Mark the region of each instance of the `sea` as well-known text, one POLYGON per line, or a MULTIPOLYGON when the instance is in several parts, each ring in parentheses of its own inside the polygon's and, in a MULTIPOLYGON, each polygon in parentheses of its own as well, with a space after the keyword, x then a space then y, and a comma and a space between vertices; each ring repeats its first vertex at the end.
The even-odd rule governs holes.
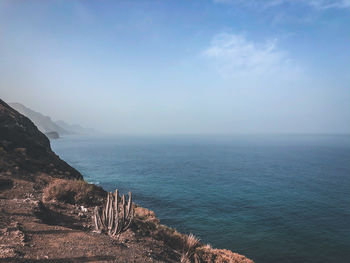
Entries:
POLYGON ((82 173, 87 181, 101 186, 107 190, 112 191, 117 188, 123 193, 132 191, 135 203, 154 211, 162 223, 172 227, 183 233, 192 233, 204 243, 208 243, 217 248, 229 249, 253 259, 257 263, 333 263, 350 263, 350 135, 285 135, 222 135, 134 136, 69 136, 50 141, 52 148, 59 156, 82 173))

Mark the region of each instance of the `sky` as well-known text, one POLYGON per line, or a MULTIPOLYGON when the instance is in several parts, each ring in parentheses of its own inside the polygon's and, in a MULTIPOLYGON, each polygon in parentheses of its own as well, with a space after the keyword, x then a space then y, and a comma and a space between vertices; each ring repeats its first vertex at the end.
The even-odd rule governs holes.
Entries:
POLYGON ((54 119, 118 134, 224 134, 247 133, 350 133, 350 0, 182 0, 126 1, 22 0, 0 0, 0 98, 8 102, 19 102, 54 119))

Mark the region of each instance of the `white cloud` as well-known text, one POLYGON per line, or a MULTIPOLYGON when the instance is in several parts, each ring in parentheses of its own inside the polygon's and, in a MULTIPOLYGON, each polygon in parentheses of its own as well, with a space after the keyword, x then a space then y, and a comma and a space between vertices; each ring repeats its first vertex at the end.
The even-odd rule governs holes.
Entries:
POLYGON ((223 33, 214 37, 209 47, 203 51, 202 55, 208 59, 213 63, 223 76, 228 77, 253 77, 290 76, 300 73, 300 69, 292 62, 287 53, 281 50, 277 46, 277 40, 270 40, 263 43, 257 43, 247 40, 243 35, 223 33))
MULTIPOLYGON (((337 8, 350 8, 350 0, 309 0, 311 1, 306 1, 309 4, 315 7, 320 9, 337 8)), ((305 0, 303 1, 305 2, 305 0)))
POLYGON ((267 5, 280 5, 285 3, 296 4, 301 4, 308 5, 314 7, 318 9, 340 8, 349 8, 350 6, 350 0, 270 0, 267 5))
POLYGON ((232 0, 212 0, 216 3, 232 3, 232 0))
POLYGON ((265 7, 268 7, 280 5, 287 3, 292 4, 299 4, 311 6, 317 9, 325 9, 336 8, 340 9, 345 8, 350 8, 350 0, 268 0, 264 1, 254 0, 244 0, 246 1, 240 0, 213 0, 214 3, 220 3, 224 4, 235 3, 241 3, 249 5, 259 5, 259 4, 265 7))
POLYGON ((310 1, 310 4, 314 5, 315 7, 324 8, 350 8, 350 0, 341 0, 335 1, 329 0, 317 1, 313 0, 315 1, 310 1))

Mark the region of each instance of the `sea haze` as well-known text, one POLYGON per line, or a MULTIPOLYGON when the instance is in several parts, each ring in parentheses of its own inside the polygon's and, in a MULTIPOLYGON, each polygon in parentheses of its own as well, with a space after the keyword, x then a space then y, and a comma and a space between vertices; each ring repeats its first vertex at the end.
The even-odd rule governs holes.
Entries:
POLYGON ((129 137, 125 136, 111 137, 83 137, 75 136, 65 137, 51 142, 53 150, 62 158, 81 172, 87 181, 97 183, 109 190, 119 189, 123 192, 130 190, 134 193, 135 202, 156 212, 162 223, 186 233, 192 232, 204 242, 210 242, 215 247, 231 249, 247 256, 259 263, 285 262, 338 262, 350 262, 350 136, 343 135, 238 135, 236 136, 189 136, 129 137))

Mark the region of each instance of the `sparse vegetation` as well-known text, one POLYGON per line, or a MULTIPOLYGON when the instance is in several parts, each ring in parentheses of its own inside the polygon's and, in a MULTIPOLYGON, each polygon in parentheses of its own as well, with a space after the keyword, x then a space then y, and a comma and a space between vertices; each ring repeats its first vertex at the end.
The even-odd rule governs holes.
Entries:
POLYGON ((199 262, 199 259, 195 252, 196 248, 200 245, 200 240, 191 233, 191 234, 184 236, 184 245, 183 252, 181 256, 181 263, 188 263, 195 262, 199 262))
POLYGON ((114 195, 108 191, 106 204, 102 210, 96 205, 94 212, 93 219, 95 225, 96 231, 104 232, 113 237, 118 237, 120 234, 128 229, 133 219, 134 215, 134 208, 132 204, 132 196, 130 191, 129 196, 127 203, 125 195, 122 195, 122 198, 120 199, 118 190, 116 190, 114 195))
POLYGON ((104 190, 96 185, 90 184, 82 180, 76 180, 56 179, 51 182, 43 191, 43 201, 47 202, 53 200, 66 203, 73 204, 79 204, 88 206, 95 205, 100 203, 103 197, 104 190))

